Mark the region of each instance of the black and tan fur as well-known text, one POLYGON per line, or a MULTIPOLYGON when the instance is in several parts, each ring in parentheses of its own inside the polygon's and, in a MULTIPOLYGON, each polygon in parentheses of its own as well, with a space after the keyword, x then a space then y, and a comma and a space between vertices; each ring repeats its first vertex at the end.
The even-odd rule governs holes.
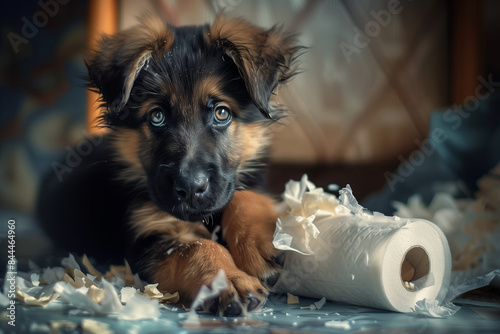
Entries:
POLYGON ((270 125, 284 113, 273 107, 269 99, 276 87, 294 74, 294 61, 300 52, 292 35, 284 34, 277 29, 263 30, 243 20, 219 16, 211 26, 189 27, 171 27, 159 19, 150 17, 142 19, 143 24, 112 36, 103 37, 98 48, 87 61, 91 86, 101 94, 103 104, 102 123, 110 129, 102 142, 83 163, 59 182, 52 175, 43 183, 38 208, 39 218, 59 245, 70 250, 89 253, 101 260, 127 258, 150 280, 159 283, 160 291, 179 292, 182 303, 189 305, 201 285, 210 285, 219 269, 224 269, 230 286, 219 298, 206 305, 208 309, 222 315, 239 315, 260 308, 266 299, 266 280, 275 276, 277 252, 271 243, 276 217, 271 199, 264 194, 262 169, 270 139, 270 125), (222 229, 222 244, 211 240, 211 233, 218 224, 222 229))

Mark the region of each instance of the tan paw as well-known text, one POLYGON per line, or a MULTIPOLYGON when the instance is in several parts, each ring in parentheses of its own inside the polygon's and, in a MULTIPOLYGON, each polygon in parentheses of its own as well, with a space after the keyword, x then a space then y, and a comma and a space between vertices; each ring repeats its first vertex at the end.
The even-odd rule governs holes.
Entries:
POLYGON ((227 243, 232 256, 237 267, 252 276, 258 277, 268 288, 272 288, 277 279, 281 267, 279 263, 282 253, 274 247, 272 241, 277 217, 274 208, 273 203, 269 197, 250 191, 237 191, 234 196, 231 202, 224 213, 222 224, 223 230, 223 236, 227 243))
POLYGON ((267 291, 258 279, 236 269, 237 270, 227 275, 227 281, 228 287, 222 291, 218 297, 212 299, 206 300, 202 307, 204 311, 221 316, 244 316, 251 312, 259 311, 265 303, 268 295, 267 291))

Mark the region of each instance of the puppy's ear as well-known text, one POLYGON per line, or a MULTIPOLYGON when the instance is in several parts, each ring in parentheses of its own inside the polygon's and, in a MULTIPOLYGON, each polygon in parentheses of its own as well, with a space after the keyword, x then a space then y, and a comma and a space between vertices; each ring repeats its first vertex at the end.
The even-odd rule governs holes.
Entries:
POLYGON ((284 82, 295 74, 296 70, 294 62, 304 48, 295 45, 295 36, 291 34, 285 34, 275 27, 268 30, 261 29, 242 19, 236 19, 230 20, 221 14, 209 29, 207 36, 209 43, 224 47, 225 52, 236 64, 245 82, 246 87, 255 104, 264 116, 268 118, 273 118, 273 109, 269 102, 271 95, 278 84, 284 82))
POLYGON ((120 112, 128 102, 133 85, 139 73, 152 57, 157 59, 165 54, 173 43, 174 36, 171 32, 166 23, 156 16, 147 16, 140 19, 141 24, 113 35, 103 35, 96 48, 86 62, 89 76, 89 86, 94 89, 100 94, 100 98, 107 109, 103 118, 109 122, 119 116, 120 112))

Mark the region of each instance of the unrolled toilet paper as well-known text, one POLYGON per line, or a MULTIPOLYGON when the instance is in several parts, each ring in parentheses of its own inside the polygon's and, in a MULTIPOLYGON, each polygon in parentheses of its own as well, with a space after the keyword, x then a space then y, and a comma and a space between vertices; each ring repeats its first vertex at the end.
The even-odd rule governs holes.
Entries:
POLYGON ((401 312, 411 312, 431 307, 434 313, 444 312, 449 314, 454 312, 440 305, 446 294, 450 280, 451 264, 450 250, 446 238, 439 228, 431 222, 419 219, 404 219, 368 212, 357 203, 349 187, 343 189, 339 198, 323 192, 322 188, 317 188, 304 176, 300 182, 290 181, 283 196, 291 211, 284 217, 278 220, 274 240, 275 247, 287 251, 283 272, 276 286, 277 290, 303 296, 320 298, 325 297, 330 300, 401 312))

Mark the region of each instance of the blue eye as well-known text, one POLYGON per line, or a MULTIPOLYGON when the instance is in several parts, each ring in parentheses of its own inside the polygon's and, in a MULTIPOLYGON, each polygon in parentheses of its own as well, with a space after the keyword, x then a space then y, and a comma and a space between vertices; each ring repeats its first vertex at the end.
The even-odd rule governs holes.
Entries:
POLYGON ((154 107, 156 108, 151 109, 149 113, 150 117, 149 115, 150 122, 153 126, 158 127, 165 125, 166 121, 166 117, 165 112, 162 108, 158 107, 154 107))
POLYGON ((228 106, 222 103, 220 103, 215 106, 214 111, 214 121, 215 121, 217 125, 226 125, 230 123, 232 118, 232 113, 228 106))

